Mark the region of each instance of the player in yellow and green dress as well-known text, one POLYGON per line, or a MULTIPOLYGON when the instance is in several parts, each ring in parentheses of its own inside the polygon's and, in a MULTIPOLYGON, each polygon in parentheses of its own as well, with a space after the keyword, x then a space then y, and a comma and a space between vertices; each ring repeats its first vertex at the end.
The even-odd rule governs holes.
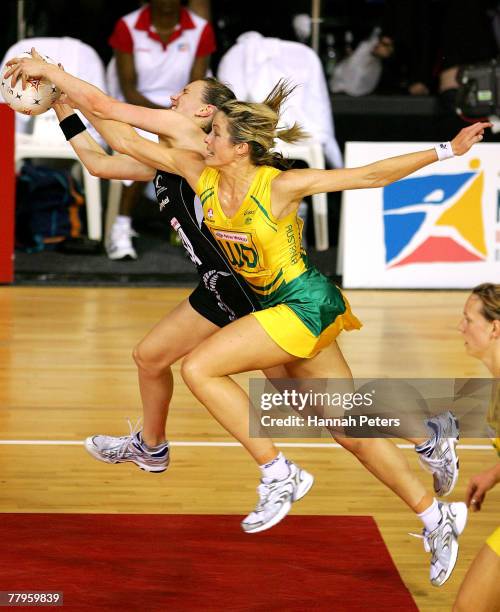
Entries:
MULTIPOLYGON (((464 338, 467 353, 481 360, 496 380, 493 387, 492 398, 487 419, 494 445, 500 458, 500 284, 485 283, 474 288, 464 307, 464 313, 459 328, 464 338)), ((498 612, 500 608, 500 525, 488 538, 470 566, 459 591, 453 610, 455 612, 498 612)), ((471 478, 466 491, 466 503, 475 511, 480 511, 487 492, 500 482, 500 459, 496 464, 471 478)))
MULTIPOLYGON (((348 189, 382 187, 439 160, 465 153, 480 140, 489 123, 478 123, 463 129, 453 140, 427 150, 382 160, 362 167, 336 170, 278 170, 281 156, 273 151, 275 137, 290 142, 301 140, 305 135, 297 125, 282 129, 278 128, 281 106, 292 90, 286 83, 280 81, 262 104, 235 102, 224 104, 214 119, 211 132, 206 137, 207 152, 203 157, 192 151, 160 148, 156 143, 141 141, 132 130, 117 137, 114 148, 156 168, 181 175, 197 192, 203 202, 204 221, 225 253, 231 266, 246 280, 263 306, 261 312, 240 318, 201 343, 184 358, 181 373, 188 387, 225 429, 241 443, 261 468, 262 476, 258 489, 260 499, 256 509, 243 520, 242 527, 247 533, 259 532, 276 524, 289 512, 292 503, 303 497, 312 483, 311 477, 285 458, 268 437, 251 437, 249 431, 249 396, 232 378, 233 374, 284 364, 289 378, 305 379, 310 378, 342 379, 353 387, 351 372, 336 341, 338 332, 361 327, 341 291, 314 267, 309 265, 300 245, 301 226, 297 218, 298 205, 307 195, 348 189)), ((388 438, 348 438, 341 433, 334 438, 348 450, 371 472, 407 504, 423 523, 426 548, 431 552, 430 578, 433 585, 440 586, 449 578, 457 560, 458 538, 466 523, 467 509, 464 503, 446 503, 436 500, 412 471, 402 451, 388 438)), ((428 461, 439 446, 439 462, 451 476, 440 495, 449 493, 457 475, 456 462, 444 459, 456 440, 456 435, 451 432, 436 437, 426 450, 428 461)))

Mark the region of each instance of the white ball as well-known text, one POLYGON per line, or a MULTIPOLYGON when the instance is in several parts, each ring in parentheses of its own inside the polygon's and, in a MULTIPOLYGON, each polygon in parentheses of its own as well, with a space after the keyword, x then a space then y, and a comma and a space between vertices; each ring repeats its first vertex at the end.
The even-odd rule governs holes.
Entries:
MULTIPOLYGON (((14 87, 11 86, 11 76, 7 80, 4 76, 6 72, 10 67, 4 66, 1 73, 0 84, 0 91, 7 104, 15 111, 28 115, 39 115, 49 110, 61 95, 60 89, 46 79, 32 78, 27 81, 26 89, 22 90, 22 81, 20 78, 14 87)), ((28 51, 17 57, 32 57, 28 51)), ((46 56, 42 56, 44 60, 50 63, 56 63, 46 56)))

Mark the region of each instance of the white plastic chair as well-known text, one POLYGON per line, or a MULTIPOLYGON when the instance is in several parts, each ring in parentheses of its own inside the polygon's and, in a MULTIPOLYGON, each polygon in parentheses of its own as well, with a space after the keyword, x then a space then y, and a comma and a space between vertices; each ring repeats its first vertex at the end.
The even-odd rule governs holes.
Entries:
POLYGON ((101 203, 101 192, 100 179, 91 175, 81 163, 77 155, 61 134, 54 137, 54 132, 58 134, 54 126, 54 116, 43 114, 35 118, 33 134, 16 133, 15 144, 15 154, 16 168, 20 165, 23 160, 28 158, 53 159, 67 159, 74 160, 80 163, 82 168, 87 217, 88 235, 90 239, 101 240, 102 236, 101 203))
MULTIPOLYGON (((329 94, 322 66, 317 54, 307 46, 297 42, 264 37, 256 32, 246 32, 239 37, 236 44, 228 50, 221 60, 218 69, 218 79, 229 84, 239 99, 251 101, 262 101, 279 79, 284 78, 298 86, 284 105, 280 125, 285 126, 298 122, 311 136, 312 140, 302 142, 292 145, 280 142, 276 149, 281 151, 284 156, 305 161, 312 168, 325 169, 325 157, 331 167, 342 167, 342 156, 336 140, 329 94)), ((328 249, 327 197, 325 193, 313 196, 313 211, 316 247, 319 251, 328 249)))
MULTIPOLYGON (((82 167, 89 239, 102 240, 102 212, 100 179, 91 175, 83 166, 72 148, 66 141, 59 127, 55 112, 51 110, 46 113, 30 118, 16 112, 16 128, 15 159, 18 166, 25 158, 54 159, 69 159, 80 163, 82 167)), ((9 59, 34 47, 41 53, 62 64, 66 70, 72 74, 92 83, 101 89, 106 91, 104 66, 95 50, 88 45, 79 40, 67 37, 61 38, 30 38, 19 41, 9 48, 5 55, 2 65, 9 59)), ((102 142, 96 132, 91 128, 94 137, 102 142)), ((86 119, 82 117, 85 124, 90 128, 86 119)))
MULTIPOLYGON (((325 169, 325 160, 321 144, 316 141, 303 141, 295 144, 291 144, 278 140, 275 149, 280 152, 284 157, 292 159, 301 160, 307 163, 310 168, 321 169, 325 169)), ((327 194, 323 193, 319 193, 312 196, 313 219, 316 247, 319 251, 327 250, 329 246, 327 194)))

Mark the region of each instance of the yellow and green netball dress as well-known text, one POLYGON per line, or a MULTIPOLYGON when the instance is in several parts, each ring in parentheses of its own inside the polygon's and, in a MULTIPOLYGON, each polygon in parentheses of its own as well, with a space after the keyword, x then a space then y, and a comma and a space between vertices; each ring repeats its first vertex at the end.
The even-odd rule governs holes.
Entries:
POLYGON ((271 181, 281 172, 273 167, 260 166, 240 208, 232 218, 225 217, 218 199, 218 186, 220 173, 217 169, 206 168, 198 180, 197 191, 203 205, 205 223, 217 241, 233 269, 243 276, 258 298, 264 310, 253 313, 273 340, 288 353, 300 357, 312 357, 332 342, 342 330, 360 329, 362 323, 353 315, 347 301, 339 289, 314 267, 309 265, 305 253, 301 248, 302 222, 295 212, 280 220, 276 219, 271 212, 271 181))
MULTIPOLYGON (((491 432, 491 436, 493 444, 497 451, 500 460, 500 383, 496 383, 493 389, 492 398, 487 417, 488 426, 491 432)), ((487 543, 494 552, 500 557, 500 526, 487 538, 487 543)))

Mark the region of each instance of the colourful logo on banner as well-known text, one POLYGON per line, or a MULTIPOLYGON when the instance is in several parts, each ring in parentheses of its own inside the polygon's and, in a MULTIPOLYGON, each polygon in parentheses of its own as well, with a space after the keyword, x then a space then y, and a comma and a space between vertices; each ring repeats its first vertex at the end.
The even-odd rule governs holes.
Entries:
POLYGON ((391 268, 416 263, 485 261, 487 257, 482 203, 484 186, 484 172, 474 171, 479 165, 478 160, 472 160, 470 166, 473 171, 455 174, 439 174, 422 177, 404 179, 383 188, 384 234, 387 267, 391 268))

